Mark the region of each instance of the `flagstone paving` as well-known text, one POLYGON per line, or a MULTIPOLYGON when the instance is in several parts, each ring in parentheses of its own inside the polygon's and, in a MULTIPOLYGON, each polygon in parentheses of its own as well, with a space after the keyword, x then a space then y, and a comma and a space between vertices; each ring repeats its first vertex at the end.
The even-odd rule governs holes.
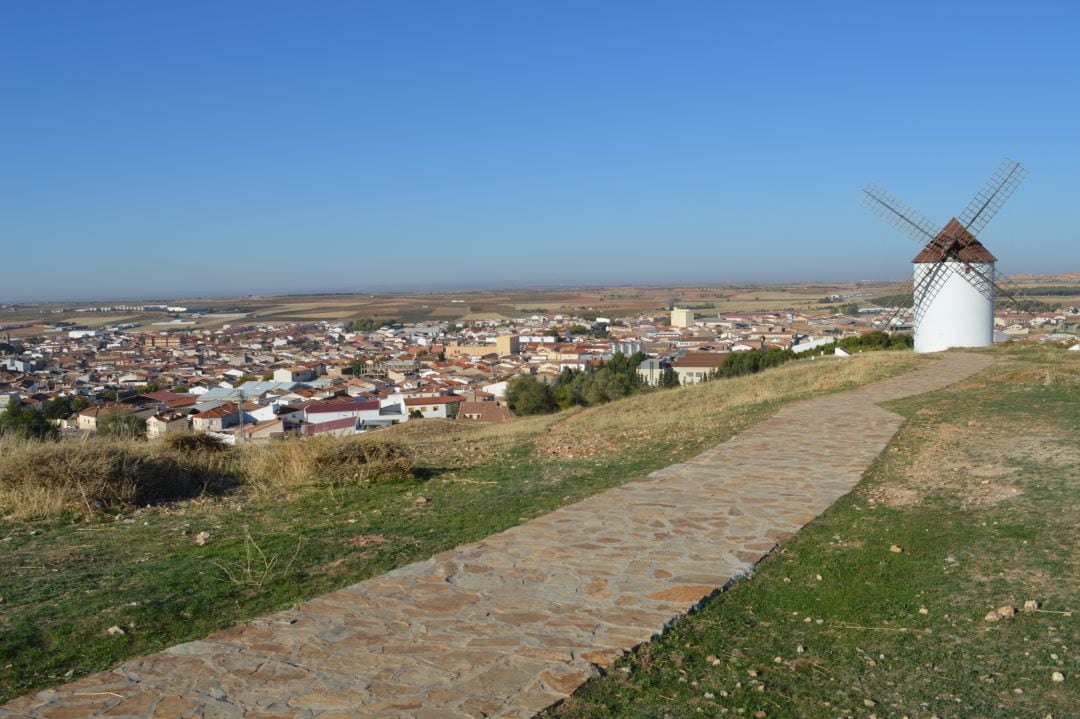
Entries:
POLYGON ((19 698, 0 708, 0 718, 64 719, 70 717, 203 717, 280 719, 366 717, 529 717, 564 698, 623 653, 663 631, 666 625, 749 572, 767 553, 850 490, 900 426, 902 418, 875 403, 943 388, 991 364, 986 356, 952 353, 922 369, 859 389, 786 405, 773 417, 701 455, 498 534, 194 642, 179 645, 54 689, 19 698))

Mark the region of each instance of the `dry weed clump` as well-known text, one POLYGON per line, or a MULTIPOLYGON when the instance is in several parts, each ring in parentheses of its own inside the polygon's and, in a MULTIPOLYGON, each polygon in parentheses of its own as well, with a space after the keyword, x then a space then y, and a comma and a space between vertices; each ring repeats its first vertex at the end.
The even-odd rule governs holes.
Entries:
POLYGON ((163 451, 144 442, 120 439, 95 438, 91 440, 51 442, 5 439, 0 447, 0 511, 3 515, 23 518, 47 516, 69 510, 95 511, 104 509, 143 505, 154 502, 195 496, 208 489, 221 490, 236 481, 226 461, 204 454, 163 451))
POLYGON ((410 452, 401 444, 381 438, 357 437, 340 438, 328 437, 297 438, 260 445, 249 445, 242 448, 240 456, 240 473, 248 487, 257 492, 271 492, 292 489, 320 482, 329 482, 337 485, 356 484, 396 479, 410 475, 412 466, 410 452))

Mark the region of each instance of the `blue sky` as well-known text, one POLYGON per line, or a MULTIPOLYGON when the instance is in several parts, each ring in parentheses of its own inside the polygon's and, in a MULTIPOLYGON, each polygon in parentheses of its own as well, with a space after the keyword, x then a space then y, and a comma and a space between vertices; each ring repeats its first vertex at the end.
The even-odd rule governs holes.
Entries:
POLYGON ((981 235, 1007 273, 1080 271, 1080 230, 1073 211, 1080 196, 1080 2, 825 3, 787 2, 209 2, 103 2, 6 2, 0 10, 0 301, 537 284, 773 281, 904 277, 917 247, 857 204, 862 186, 874 179, 941 224, 962 209, 1006 154, 1028 166, 1032 175, 981 235))

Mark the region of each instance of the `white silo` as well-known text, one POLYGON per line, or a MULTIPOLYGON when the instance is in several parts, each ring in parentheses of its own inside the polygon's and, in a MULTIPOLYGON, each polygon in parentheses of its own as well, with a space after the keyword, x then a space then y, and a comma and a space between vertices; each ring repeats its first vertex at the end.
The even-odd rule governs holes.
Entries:
POLYGON ((915 352, 935 352, 955 347, 985 347, 993 344, 994 280, 996 258, 954 218, 914 259, 914 297, 915 325, 914 346, 915 352))

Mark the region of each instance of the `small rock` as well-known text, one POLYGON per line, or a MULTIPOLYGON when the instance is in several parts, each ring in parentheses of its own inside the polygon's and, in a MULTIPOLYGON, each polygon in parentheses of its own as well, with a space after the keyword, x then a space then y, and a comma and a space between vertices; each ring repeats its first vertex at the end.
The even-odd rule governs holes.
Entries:
POLYGON ((415 504, 420 505, 427 503, 427 498, 423 496, 418 496, 414 501, 415 504))
POLYGON ((811 617, 808 616, 803 619, 804 623, 810 623, 813 621, 811 617))
POLYGON ((863 702, 866 707, 872 707, 876 706, 877 702, 871 699, 864 699, 863 702))
POLYGON ((1051 674, 1052 682, 1064 682, 1065 678, 1062 672, 1056 671, 1051 674))
POLYGON ((709 664, 713 666, 717 666, 722 663, 720 659, 714 655, 710 655, 705 659, 709 664))
POLYGON ((967 423, 968 428, 969 427, 976 427, 978 426, 978 422, 974 419, 969 419, 967 423))
POLYGON ((904 549, 901 547, 897 545, 894 544, 890 546, 889 551, 893 553, 903 553, 904 549))
POLYGON ((705 692, 703 696, 707 699, 711 699, 710 700, 715 698, 714 694, 710 692, 705 692))
POLYGON ((211 536, 208 532, 204 531, 196 535, 194 542, 198 546, 203 546, 207 544, 211 536))
POLYGON ((1015 614, 1015 609, 1011 606, 1005 605, 1000 607, 995 610, 1001 617, 1006 618, 1012 618, 1015 614))
POLYGON ((765 692, 765 685, 763 684, 757 684, 755 687, 755 691, 761 693, 765 692))
POLYGON ((758 710, 753 716, 757 719, 764 719, 768 716, 767 715, 766 711, 762 710, 758 710))
POLYGON ((1024 693, 1024 689, 1018 687, 1013 689, 1013 693, 1019 695, 1024 693))
POLYGON ((753 669, 748 669, 747 672, 748 676, 753 677, 751 678, 759 676, 759 672, 757 670, 753 669))
POLYGON ((127 633, 123 629, 118 626, 114 625, 107 630, 108 635, 124 635, 127 633))
POLYGON ((929 614, 929 610, 925 607, 920 607, 918 611, 919 614, 923 615, 927 615, 929 614))
POLYGON ((818 581, 822 581, 823 579, 822 575, 818 574, 816 576, 816 580, 818 581))
POLYGON ((73 676, 74 674, 74 670, 70 669, 63 675, 65 678, 69 678, 73 676))
POLYGON ((1040 609, 1041 605, 1039 601, 1035 600, 1025 600, 1023 607, 1023 611, 1034 611, 1040 609))
POLYGON ((798 645, 796 648, 796 652, 802 654, 800 653, 805 653, 806 649, 803 645, 798 645))
POLYGON ((984 621, 991 622, 995 622, 1001 619, 1001 615, 998 614, 996 610, 992 610, 985 615, 984 621))
POLYGON ((782 657, 778 656, 774 657, 773 662, 777 664, 781 664, 784 662, 783 661, 782 657))

